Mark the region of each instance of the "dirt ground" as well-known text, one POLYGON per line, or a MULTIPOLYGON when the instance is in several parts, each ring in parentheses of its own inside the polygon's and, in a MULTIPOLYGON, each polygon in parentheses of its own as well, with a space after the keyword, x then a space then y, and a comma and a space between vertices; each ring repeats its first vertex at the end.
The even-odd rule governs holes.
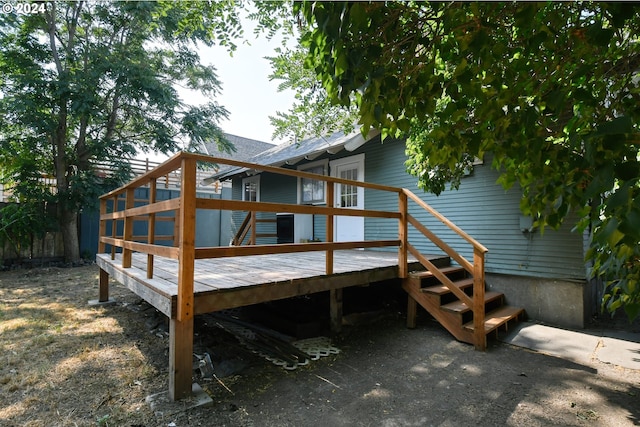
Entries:
POLYGON ((87 300, 96 298, 98 268, 94 265, 75 268, 46 268, 0 272, 0 426, 405 426, 640 426, 640 371, 627 370, 596 361, 584 366, 493 341, 486 352, 475 352, 472 346, 457 342, 442 328, 423 313, 415 330, 405 329, 402 298, 396 290, 369 288, 354 290, 354 303, 345 302, 345 310, 374 312, 373 316, 350 316, 353 326, 345 326, 343 333, 332 341, 341 351, 289 372, 248 351, 233 336, 212 325, 210 317, 196 318, 195 352, 211 354, 219 381, 201 378, 196 368, 194 378, 214 400, 212 405, 174 413, 153 412, 144 397, 168 389, 168 337, 165 319, 125 288, 113 282, 111 294, 119 302, 109 307, 88 307, 87 300), (375 296, 369 306, 360 295, 375 296))

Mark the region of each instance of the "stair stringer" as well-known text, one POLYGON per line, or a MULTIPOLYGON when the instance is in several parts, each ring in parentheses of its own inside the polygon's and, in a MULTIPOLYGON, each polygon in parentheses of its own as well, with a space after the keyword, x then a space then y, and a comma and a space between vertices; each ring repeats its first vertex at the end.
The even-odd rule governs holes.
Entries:
MULTIPOLYGON (((446 329, 459 341, 471 344, 475 344, 474 335, 473 331, 463 328, 459 316, 441 309, 440 300, 438 296, 429 296, 422 292, 420 279, 408 277, 402 280, 402 288, 408 293, 408 297, 425 309, 429 313, 446 329)), ((411 321, 408 315, 408 322, 411 321)))

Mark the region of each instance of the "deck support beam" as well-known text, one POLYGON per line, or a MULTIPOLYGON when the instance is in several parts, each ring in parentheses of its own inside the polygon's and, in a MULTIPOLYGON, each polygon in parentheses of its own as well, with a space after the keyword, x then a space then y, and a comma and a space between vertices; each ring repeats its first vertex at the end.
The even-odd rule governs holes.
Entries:
MULTIPOLYGON (((409 294, 407 294, 408 299, 407 308, 407 328, 412 329, 416 329, 417 319, 417 301, 409 294)), ((408 280, 407 278, 403 280, 408 280)))
POLYGON ((193 328, 194 326, 193 317, 181 321, 175 318, 170 319, 169 367, 169 394, 170 400, 174 401, 189 397, 192 393, 193 347, 193 328))
POLYGON ((99 297, 98 302, 105 302, 109 301, 109 274, 104 270, 100 267, 99 276, 99 297))
POLYGON ((176 316, 170 319, 170 337, 169 396, 173 401, 190 396, 192 391, 193 323, 195 309, 194 304, 195 237, 196 195, 196 161, 192 159, 182 159, 182 166, 180 205, 178 218, 179 230, 179 250, 177 309, 176 316))
POLYGON ((343 300, 343 288, 337 289, 330 289, 330 313, 331 331, 335 334, 340 333, 342 328, 343 301, 343 300))

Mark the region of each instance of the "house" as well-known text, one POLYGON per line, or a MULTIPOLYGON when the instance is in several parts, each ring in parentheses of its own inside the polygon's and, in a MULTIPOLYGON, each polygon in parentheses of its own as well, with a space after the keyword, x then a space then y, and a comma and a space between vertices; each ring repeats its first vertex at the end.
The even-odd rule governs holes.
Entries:
MULTIPOLYGON (((244 160, 251 158, 274 147, 274 144, 248 138, 238 136, 233 134, 225 133, 224 136, 233 146, 232 152, 219 151, 220 150, 216 142, 204 142, 202 147, 205 154, 219 158, 225 159, 244 160)), ((209 180, 205 182, 208 185, 217 185, 217 180, 216 182, 209 180)), ((229 168, 225 165, 221 165, 222 172, 223 171, 229 168)))
MULTIPOLYGON (((375 132, 364 139, 359 133, 348 135, 337 133, 328 137, 311 138, 299 143, 276 145, 250 158, 248 162, 409 189, 488 249, 485 266, 487 290, 503 292, 509 304, 524 307, 529 318, 564 327, 584 327, 586 322, 596 311, 597 301, 595 285, 589 281, 584 256, 589 237, 573 231, 569 222, 557 230, 546 229, 544 234, 532 227, 532 219, 523 216, 519 208, 521 192, 517 186, 507 191, 497 183, 498 173, 492 169, 489 155, 477 162, 457 190, 444 191, 440 196, 425 193, 416 187, 416 179, 405 171, 406 156, 404 140, 382 140, 375 132)), ((278 175, 232 166, 204 180, 232 181, 232 200, 322 205, 326 204, 326 183, 312 179, 278 175)), ((326 221, 311 215, 265 214, 257 225, 257 244, 324 240, 326 221)), ((334 223, 334 241, 350 241, 392 238, 398 234, 397 223, 377 218, 337 216, 334 223)), ((335 192, 334 206, 378 210, 389 209, 389 204, 397 204, 397 200, 384 199, 368 189, 347 185, 337 185, 335 192)), ((448 228, 422 211, 409 212, 447 243, 466 258, 473 258, 472 250, 448 228)), ((409 230, 409 241, 423 253, 439 253, 438 248, 415 230, 409 230)), ((234 212, 233 221, 235 228, 242 222, 246 213, 234 212)))

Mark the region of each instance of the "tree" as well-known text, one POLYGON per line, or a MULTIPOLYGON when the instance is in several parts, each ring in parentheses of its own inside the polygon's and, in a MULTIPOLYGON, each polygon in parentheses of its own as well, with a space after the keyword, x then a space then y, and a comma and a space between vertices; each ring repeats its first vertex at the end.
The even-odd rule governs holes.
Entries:
POLYGON ((348 134, 353 131, 358 120, 356 107, 344 107, 340 105, 335 105, 330 102, 321 84, 312 70, 304 67, 305 52, 299 44, 295 49, 281 48, 276 49, 278 56, 266 58, 270 61, 273 73, 269 76, 270 80, 281 80, 277 90, 282 91, 289 89, 295 91, 295 99, 294 103, 287 112, 276 112, 276 116, 270 116, 270 122, 276 128, 272 138, 287 137, 293 141, 301 141, 309 137, 329 134, 337 130, 341 130, 348 134))
POLYGON ((608 287, 603 306, 613 311, 622 306, 632 320, 640 314, 640 166, 639 157, 640 88, 638 74, 640 63, 639 7, 631 3, 533 2, 494 3, 438 2, 306 2, 296 4, 295 12, 309 26, 301 40, 307 51, 306 66, 315 72, 332 104, 357 107, 363 134, 371 127, 379 128, 384 136, 407 137, 408 167, 423 189, 439 194, 449 184, 455 188, 470 160, 489 152, 493 153, 493 167, 500 171, 500 182, 507 188, 518 182, 524 193, 520 204, 524 213, 534 216, 539 227, 558 227, 572 211, 580 217, 576 230, 591 228, 593 237, 587 257, 593 264, 593 274, 603 277, 608 287))
POLYGON ((233 50, 233 40, 242 34, 236 6, 232 1, 218 2, 210 1, 194 2, 161 0, 156 2, 115 2, 106 0, 94 2, 83 1, 28 3, 30 14, 23 9, 0 15, 0 167, 3 181, 14 183, 13 193, 23 201, 47 200, 58 204, 57 221, 62 233, 67 263, 78 260, 80 255, 77 231, 77 215, 81 207, 90 205, 110 182, 96 175, 96 163, 108 163, 125 174, 128 160, 139 150, 167 153, 183 148, 194 149, 203 141, 217 141, 221 149, 231 149, 217 123, 229 113, 214 101, 196 107, 187 105, 179 96, 176 85, 201 92, 213 99, 220 87, 214 67, 202 65, 194 48, 197 43, 226 45, 233 50), (55 177, 55 188, 41 187, 42 176, 55 177))

